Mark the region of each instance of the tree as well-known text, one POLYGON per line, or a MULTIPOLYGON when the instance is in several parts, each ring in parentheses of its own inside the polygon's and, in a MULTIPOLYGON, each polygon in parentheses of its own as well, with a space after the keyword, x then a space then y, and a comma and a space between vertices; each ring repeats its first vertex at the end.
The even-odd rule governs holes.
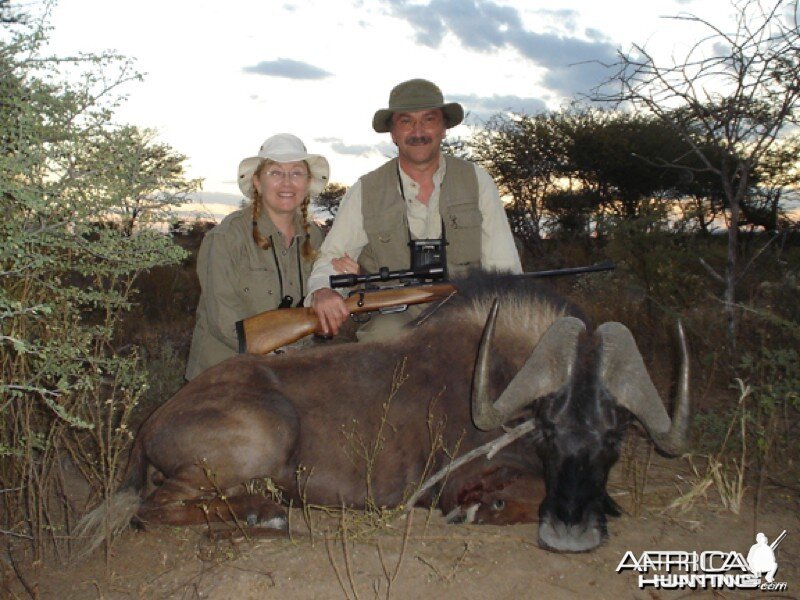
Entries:
POLYGON ((783 140, 769 149, 756 167, 755 171, 759 184, 752 186, 751 192, 742 201, 742 221, 752 227, 760 227, 769 232, 776 232, 782 228, 791 226, 791 220, 782 208, 781 202, 787 190, 797 189, 800 179, 800 136, 796 135, 783 140))
POLYGON ((130 236, 138 226, 165 225, 172 218, 172 209, 188 201, 189 195, 200 188, 201 179, 187 180, 184 169, 185 156, 173 150, 169 145, 158 142, 154 131, 129 125, 118 128, 101 130, 98 134, 91 153, 86 158, 87 168, 94 169, 93 178, 97 187, 94 192, 103 195, 110 202, 112 214, 116 215, 124 232, 130 236))
POLYGON ((331 181, 317 197, 314 201, 314 206, 330 215, 325 221, 325 227, 330 227, 338 211, 340 203, 348 188, 345 185, 331 181))
POLYGON ((629 52, 620 54, 609 81, 594 94, 596 100, 630 105, 635 110, 654 115, 677 132, 689 145, 701 164, 695 170, 714 174, 723 194, 728 224, 728 250, 723 275, 714 275, 724 283, 724 305, 731 348, 735 350, 736 320, 736 285, 741 276, 737 266, 737 238, 742 219, 742 207, 757 171, 777 141, 791 125, 797 125, 800 97, 800 35, 797 0, 777 0, 768 5, 756 0, 743 0, 732 5, 737 16, 730 32, 692 14, 671 17, 682 26, 697 26, 705 33, 682 59, 661 63, 641 45, 634 45, 629 52))
POLYGON ((561 125, 566 143, 568 159, 572 175, 580 184, 581 189, 593 191, 599 197, 599 204, 604 212, 623 219, 635 219, 644 213, 651 214, 650 205, 676 197, 683 181, 680 170, 664 168, 668 164, 684 165, 689 148, 673 130, 651 116, 596 110, 581 111, 564 114, 561 125))
POLYGON ((513 233, 532 251, 537 247, 542 235, 541 226, 545 210, 544 201, 547 195, 557 190, 559 180, 567 172, 565 141, 558 130, 556 117, 545 114, 532 116, 517 114, 509 116, 495 115, 487 124, 486 128, 472 136, 467 145, 470 157, 484 166, 494 178, 502 195, 512 200, 507 210, 513 233))
POLYGON ((133 168, 130 182, 120 177, 111 187, 112 157, 129 157, 127 148, 110 147, 99 153, 98 142, 111 139, 117 130, 112 120, 118 87, 139 77, 126 60, 112 54, 85 56, 68 63, 81 74, 66 81, 61 75, 66 60, 42 55, 47 29, 42 23, 25 27, 0 41, 0 306, 0 470, 2 529, 14 539, 29 540, 37 559, 41 559, 48 541, 58 553, 65 549, 73 520, 60 488, 59 465, 69 458, 87 479, 99 497, 107 497, 114 489, 121 460, 131 437, 127 421, 134 406, 146 389, 146 375, 134 349, 121 353, 116 350, 117 325, 132 303, 133 280, 144 270, 181 261, 185 253, 165 235, 148 228, 129 236, 119 227, 108 226, 110 217, 124 209, 125 200, 136 196, 138 182, 145 177, 133 168))
POLYGON ((677 197, 685 181, 684 170, 664 167, 672 162, 682 165, 690 161, 690 149, 674 131, 652 116, 574 108, 568 111, 532 116, 523 115, 497 116, 490 121, 486 130, 476 133, 468 143, 472 157, 484 165, 497 181, 503 194, 513 199, 508 209, 515 234, 530 246, 535 246, 541 235, 556 228, 563 232, 590 234, 592 217, 597 221, 608 216, 631 220, 643 214, 653 216, 652 203, 662 203, 677 197))

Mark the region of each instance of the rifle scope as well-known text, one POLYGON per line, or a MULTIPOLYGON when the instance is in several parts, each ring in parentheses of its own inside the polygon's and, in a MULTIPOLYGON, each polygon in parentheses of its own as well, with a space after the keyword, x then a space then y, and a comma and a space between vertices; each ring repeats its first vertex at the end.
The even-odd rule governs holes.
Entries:
POLYGON ((350 287, 364 283, 384 282, 388 281, 408 279, 441 279, 444 275, 444 268, 440 266, 437 267, 423 267, 414 269, 391 271, 386 267, 383 267, 376 273, 360 275, 352 274, 348 274, 334 275, 330 276, 330 288, 350 287))

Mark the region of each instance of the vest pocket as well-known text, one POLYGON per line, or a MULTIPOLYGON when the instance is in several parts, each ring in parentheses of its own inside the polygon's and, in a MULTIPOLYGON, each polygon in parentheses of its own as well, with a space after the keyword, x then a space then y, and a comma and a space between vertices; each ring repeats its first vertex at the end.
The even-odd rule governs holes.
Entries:
POLYGON ((480 228, 482 221, 482 214, 476 209, 475 205, 470 204, 459 206, 451 206, 448 212, 446 224, 453 230, 480 228))
POLYGON ((454 266, 467 267, 480 265, 481 253, 482 216, 474 203, 460 206, 451 206, 444 220, 447 233, 448 244, 447 249, 448 263, 454 266))

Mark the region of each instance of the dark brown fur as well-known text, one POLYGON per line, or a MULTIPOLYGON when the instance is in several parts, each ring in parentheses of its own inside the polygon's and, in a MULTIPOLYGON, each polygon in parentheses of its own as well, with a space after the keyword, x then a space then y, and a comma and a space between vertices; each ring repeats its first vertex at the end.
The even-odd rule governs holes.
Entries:
MULTIPOLYGON (((121 490, 137 491, 143 499, 136 513, 141 521, 183 523, 197 513, 197 503, 222 493, 234 498, 250 480, 269 478, 283 490, 285 500, 327 505, 363 507, 369 498, 380 507, 400 504, 432 472, 446 464, 447 454, 431 445, 438 429, 446 451, 463 453, 498 436, 496 432, 481 432, 472 425, 469 400, 477 347, 492 298, 499 296, 504 307, 494 346, 492 385, 498 392, 508 384, 551 321, 568 312, 577 312, 560 301, 531 290, 530 283, 499 277, 460 282, 461 293, 425 317, 396 340, 386 343, 336 345, 280 356, 238 356, 212 368, 190 382, 151 415, 137 434, 121 490), (380 434, 380 450, 375 454, 368 486, 363 447, 371 447, 380 434), (507 287, 521 287, 509 296, 507 287)), ((530 440, 522 439, 503 450, 489 462, 479 458, 450 476, 444 486, 421 499, 424 505, 441 493, 440 507, 446 514, 458 504, 460 490, 483 473, 505 467, 530 476, 538 475, 538 462, 530 440)), ((254 508, 246 506, 240 518, 254 520, 254 508)), ((274 513, 260 505, 256 512, 274 513)), ((495 492, 506 487, 495 482, 495 492)))

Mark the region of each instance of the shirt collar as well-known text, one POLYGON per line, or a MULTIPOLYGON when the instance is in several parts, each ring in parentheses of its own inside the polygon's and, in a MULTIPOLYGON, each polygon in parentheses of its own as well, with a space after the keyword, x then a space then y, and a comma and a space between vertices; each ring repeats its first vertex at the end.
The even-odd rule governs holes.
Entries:
MULTIPOLYGON (((437 188, 441 184, 446 172, 446 162, 444 153, 440 151, 439 158, 439 164, 437 169, 433 176, 434 184, 437 188)), ((418 184, 399 166, 399 158, 398 160, 398 166, 404 188, 408 189, 418 184)))
MULTIPOLYGON (((261 210, 258 219, 258 226, 261 236, 277 238, 282 235, 272 221, 265 210, 261 210)), ((294 238, 298 238, 305 237, 306 233, 301 214, 298 209, 295 215, 294 220, 295 230, 295 234, 294 238)), ((250 210, 250 221, 252 221, 253 210, 251 205, 250 210)))

